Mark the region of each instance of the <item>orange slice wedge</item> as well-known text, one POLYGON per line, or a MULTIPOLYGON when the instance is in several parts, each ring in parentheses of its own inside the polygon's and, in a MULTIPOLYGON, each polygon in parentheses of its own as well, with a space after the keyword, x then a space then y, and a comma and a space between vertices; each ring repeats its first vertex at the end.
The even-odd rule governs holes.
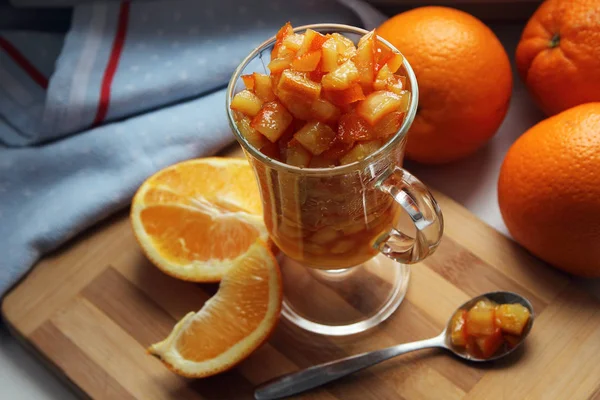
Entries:
POLYGON ((280 312, 282 299, 282 281, 277 263, 267 246, 259 241, 251 246, 244 257, 237 259, 222 280, 218 291, 197 313, 191 312, 180 321, 166 339, 150 347, 149 352, 159 358, 173 371, 184 376, 198 378, 216 374, 231 368, 244 359, 265 341, 274 329, 280 312))
POLYGON ((246 159, 212 157, 182 162, 163 169, 149 178, 141 185, 132 201, 131 220, 135 236, 147 257, 164 272, 179 279, 198 282, 218 282, 237 259, 245 257, 249 247, 258 240, 267 241, 268 236, 262 217, 262 204, 254 175, 246 159))

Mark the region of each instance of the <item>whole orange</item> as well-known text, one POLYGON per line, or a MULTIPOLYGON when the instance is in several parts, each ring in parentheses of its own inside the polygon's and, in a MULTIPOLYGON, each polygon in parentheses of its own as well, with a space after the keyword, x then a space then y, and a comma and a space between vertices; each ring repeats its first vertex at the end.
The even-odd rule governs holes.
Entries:
POLYGON ((514 239, 535 255, 561 269, 579 276, 600 277, 600 103, 589 103, 575 107, 542 121, 523 134, 510 148, 501 168, 498 186, 499 206, 506 225, 514 239))
POLYGON ((400 14, 386 21, 376 30, 378 35, 388 40, 402 52, 416 73, 419 90, 419 105, 415 120, 409 131, 406 153, 408 158, 423 163, 436 164, 454 161, 471 154, 481 147, 495 134, 507 112, 512 90, 512 75, 508 56, 494 33, 478 19, 464 12, 447 7, 429 6, 414 9, 400 14))
POLYGON ((546 0, 537 10, 526 25, 516 52, 516 61, 520 75, 539 106, 548 115, 552 115, 577 105, 594 101, 600 101, 600 0, 546 0))

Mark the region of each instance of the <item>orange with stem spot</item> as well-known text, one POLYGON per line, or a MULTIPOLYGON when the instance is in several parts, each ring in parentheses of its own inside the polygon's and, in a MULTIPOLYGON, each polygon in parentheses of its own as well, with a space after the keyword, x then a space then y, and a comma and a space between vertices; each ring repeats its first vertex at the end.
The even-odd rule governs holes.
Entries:
POLYGON ((516 52, 516 61, 520 75, 534 99, 547 115, 553 115, 576 105, 600 100, 600 0, 547 0, 537 10, 526 25, 516 52))

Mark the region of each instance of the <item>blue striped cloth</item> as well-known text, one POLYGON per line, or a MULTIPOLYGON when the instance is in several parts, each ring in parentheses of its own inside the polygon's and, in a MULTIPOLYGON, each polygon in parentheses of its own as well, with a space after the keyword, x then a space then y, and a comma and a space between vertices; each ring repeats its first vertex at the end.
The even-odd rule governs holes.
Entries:
MULTIPOLYGON (((295 25, 322 22, 335 22, 372 28, 382 22, 382 15, 358 0, 333 1, 299 0, 255 0, 251 2, 228 0, 165 0, 130 2, 94 2, 79 0, 54 0, 55 5, 73 5, 71 26, 66 34, 31 31, 0 31, 0 296, 43 255, 101 219, 126 206, 137 187, 152 173, 177 161, 213 154, 234 140, 226 121, 224 89, 234 69, 245 55, 289 20, 295 25)), ((12 0, 19 7, 51 6, 52 0, 12 0)))

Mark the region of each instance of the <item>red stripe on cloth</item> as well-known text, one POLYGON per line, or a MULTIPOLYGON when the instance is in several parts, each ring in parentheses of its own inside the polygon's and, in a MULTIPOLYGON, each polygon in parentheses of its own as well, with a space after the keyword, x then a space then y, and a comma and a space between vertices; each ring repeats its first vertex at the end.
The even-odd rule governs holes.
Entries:
POLYGON ((112 82, 117 69, 122 50, 124 45, 128 22, 130 5, 130 1, 123 1, 120 6, 119 16, 117 28, 110 56, 103 78, 101 86, 100 97, 96 116, 94 121, 94 125, 100 124, 106 116, 110 102, 110 98, 112 82))
POLYGON ((48 79, 42 75, 40 71, 24 57, 22 53, 7 40, 0 36, 0 46, 13 60, 17 64, 29 75, 31 79, 44 89, 47 89, 48 85, 48 79))

